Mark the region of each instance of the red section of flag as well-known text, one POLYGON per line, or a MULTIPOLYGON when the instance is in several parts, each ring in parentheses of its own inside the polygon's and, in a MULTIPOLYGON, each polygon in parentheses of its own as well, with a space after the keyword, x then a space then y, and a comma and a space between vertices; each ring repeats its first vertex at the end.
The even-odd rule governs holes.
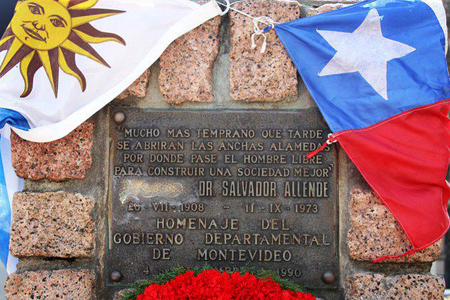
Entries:
MULTIPOLYGON (((438 241, 446 232, 449 227, 449 217, 447 211, 447 203, 450 196, 450 186, 446 180, 446 176, 450 159, 450 121, 447 117, 450 109, 450 99, 409 111, 365 129, 344 131, 336 135, 340 144, 370 185, 393 214, 404 230, 414 248, 403 255, 411 254, 425 248, 438 241)), ((385 257, 376 261, 385 259, 390 257, 385 257)))

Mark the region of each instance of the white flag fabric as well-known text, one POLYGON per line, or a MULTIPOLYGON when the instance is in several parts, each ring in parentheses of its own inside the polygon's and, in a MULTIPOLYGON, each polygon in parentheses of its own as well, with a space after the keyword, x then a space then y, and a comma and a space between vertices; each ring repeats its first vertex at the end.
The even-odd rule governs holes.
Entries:
POLYGON ((37 142, 46 142, 62 138, 116 97, 156 61, 163 52, 175 39, 221 13, 221 9, 214 0, 203 5, 187 0, 21 0, 18 5, 12 21, 0 43, 0 108, 13 110, 25 117, 31 129, 27 131, 15 130, 22 138, 37 142))

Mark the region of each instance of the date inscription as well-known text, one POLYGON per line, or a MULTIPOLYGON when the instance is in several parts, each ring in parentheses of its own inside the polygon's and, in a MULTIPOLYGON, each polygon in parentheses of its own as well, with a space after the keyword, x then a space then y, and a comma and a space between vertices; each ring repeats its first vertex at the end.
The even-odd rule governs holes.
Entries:
POLYGON ((331 289, 337 287, 337 282, 323 282, 322 274, 331 271, 338 277, 337 206, 336 187, 336 155, 334 147, 329 147, 312 159, 307 159, 305 154, 318 148, 326 140, 329 130, 317 111, 312 109, 295 112, 282 112, 152 111, 130 108, 111 107, 112 114, 119 111, 126 115, 126 121, 119 125, 111 121, 110 130, 112 154, 110 167, 111 187, 107 264, 107 272, 119 271, 123 275, 120 283, 107 282, 108 285, 126 285, 179 265, 190 267, 207 265, 230 272, 244 266, 275 270, 282 277, 315 289, 331 289))

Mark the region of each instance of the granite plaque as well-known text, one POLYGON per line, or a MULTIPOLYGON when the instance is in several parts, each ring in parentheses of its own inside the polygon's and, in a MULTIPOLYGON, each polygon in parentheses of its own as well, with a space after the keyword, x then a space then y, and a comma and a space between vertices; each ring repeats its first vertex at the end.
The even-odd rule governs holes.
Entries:
POLYGON ((125 285, 144 279, 174 266, 202 266, 206 264, 223 270, 232 271, 241 266, 251 266, 277 271, 280 276, 314 289, 332 289, 338 286, 338 234, 336 174, 336 155, 334 147, 329 147, 312 159, 307 159, 306 154, 318 147, 326 140, 329 130, 316 109, 302 110, 298 112, 234 111, 153 111, 134 108, 111 108, 112 118, 110 126, 111 147, 110 190, 108 248, 106 269, 108 286, 125 285))

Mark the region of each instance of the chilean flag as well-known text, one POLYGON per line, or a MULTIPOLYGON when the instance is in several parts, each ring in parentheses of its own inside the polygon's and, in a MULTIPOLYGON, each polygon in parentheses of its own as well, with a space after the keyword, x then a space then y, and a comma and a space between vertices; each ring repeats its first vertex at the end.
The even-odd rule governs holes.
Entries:
MULTIPOLYGON (((450 105, 450 83, 446 60, 447 32, 444 7, 439 0, 371 0, 326 13, 273 26, 289 54, 332 131, 327 143, 338 141, 366 180, 399 222, 411 242, 412 249, 396 257, 408 255, 425 248, 440 240, 449 227, 449 217, 447 213, 447 203, 450 196, 450 188, 446 178, 450 157, 450 125, 448 117, 450 105)), ((394 257, 381 257, 377 261, 394 257)))

